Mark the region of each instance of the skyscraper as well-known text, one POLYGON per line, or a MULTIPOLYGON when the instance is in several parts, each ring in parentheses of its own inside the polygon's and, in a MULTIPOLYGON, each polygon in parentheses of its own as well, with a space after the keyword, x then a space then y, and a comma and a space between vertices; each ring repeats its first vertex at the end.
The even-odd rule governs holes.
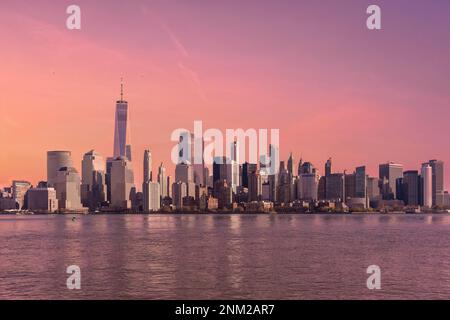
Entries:
POLYGON ((191 164, 188 162, 181 162, 176 165, 175 172, 175 182, 183 182, 187 184, 187 183, 194 182, 193 168, 191 164))
POLYGON ((294 158, 293 157, 292 152, 291 152, 288 159, 287 164, 287 169, 289 173, 289 174, 292 178, 295 174, 295 171, 294 166, 295 166, 294 162, 294 158))
POLYGON ((344 180, 345 190, 345 195, 344 199, 347 200, 347 198, 356 198, 356 173, 350 174, 348 174, 344 172, 344 176, 345 182, 344 180))
POLYGON ((262 190, 262 183, 261 176, 259 172, 260 171, 257 171, 249 173, 248 178, 249 185, 248 188, 248 200, 249 202, 253 201, 257 201, 261 200, 262 190))
POLYGON ((382 195, 384 200, 391 200, 398 199, 397 194, 397 179, 403 178, 403 165, 391 162, 387 162, 389 163, 379 165, 379 176, 380 180, 387 179, 387 185, 382 188, 382 195))
POLYGON ((375 201, 380 200, 380 188, 379 183, 380 185, 380 180, 377 178, 373 177, 369 177, 367 180, 367 195, 369 199, 369 201, 375 201))
POLYGON ((111 207, 118 210, 124 210, 132 208, 133 193, 135 191, 134 180, 134 176, 133 171, 131 167, 131 162, 124 156, 116 158, 112 161, 111 172, 111 207))
POLYGON ((326 163, 325 166, 325 177, 329 176, 330 174, 331 176, 332 170, 332 160, 333 159, 329 158, 326 163))
POLYGON ((304 174, 314 174, 316 173, 316 169, 314 167, 312 163, 308 162, 302 162, 301 167, 299 163, 298 173, 299 175, 304 174))
POLYGON ((143 197, 143 207, 146 212, 150 210, 150 205, 149 207, 150 201, 150 188, 149 188, 151 180, 152 172, 152 161, 151 154, 149 150, 145 150, 144 152, 143 167, 143 183, 142 187, 143 197))
POLYGON ((280 157, 279 156, 279 150, 278 146, 274 145, 275 144, 270 144, 269 146, 270 166, 270 170, 267 172, 271 175, 276 175, 278 174, 280 157))
POLYGON ((93 210, 101 207, 102 203, 106 201, 107 194, 105 166, 104 159, 99 153, 92 149, 83 156, 82 165, 81 199, 83 206, 93 210))
POLYGON ((152 165, 152 155, 149 149, 144 151, 143 168, 143 181, 147 181, 149 182, 153 180, 152 165))
POLYGON ((178 181, 172 184, 172 193, 173 205, 179 210, 183 208, 183 200, 187 195, 187 187, 186 183, 179 181, 178 181))
POLYGON ((216 157, 214 158, 213 167, 213 184, 214 184, 218 181, 223 181, 227 180, 228 176, 227 171, 227 164, 228 164, 230 160, 228 158, 224 157, 216 157))
POLYGON ((236 162, 240 163, 240 160, 239 145, 238 141, 235 141, 231 143, 230 150, 230 158, 232 161, 236 161, 236 162))
POLYGON ((442 201, 443 197, 442 196, 444 193, 444 163, 443 161, 435 160, 430 160, 429 163, 432 169, 432 190, 433 202, 433 206, 441 206, 443 205, 442 201))
POLYGON ((248 177, 252 172, 256 172, 257 168, 257 165, 246 162, 246 163, 243 164, 242 173, 242 186, 248 188, 249 186, 249 182, 248 177))
POLYGON ((360 198, 366 198, 367 192, 367 181, 366 168, 365 166, 361 166, 356 168, 355 175, 355 197, 360 198))
POLYGON ((318 183, 319 181, 317 176, 316 173, 309 173, 305 172, 300 174, 298 181, 297 193, 298 193, 297 197, 301 200, 314 201, 318 199, 318 183))
POLYGON ((148 194, 143 196, 147 196, 148 201, 147 202, 147 207, 144 207, 144 211, 149 212, 153 212, 158 211, 161 207, 161 200, 160 185, 156 182, 150 182, 149 181, 147 190, 148 194))
POLYGON ((163 164, 164 163, 161 163, 158 169, 158 175, 157 180, 160 186, 160 190, 161 198, 164 199, 164 198, 169 196, 168 189, 168 185, 166 173, 166 169, 163 164))
POLYGON ((325 200, 327 199, 326 192, 326 178, 325 176, 321 176, 319 180, 318 187, 318 200, 325 200))
POLYGON ((224 180, 220 180, 214 183, 215 196, 218 200, 218 208, 221 209, 230 208, 230 207, 232 203, 232 192, 231 187, 226 183, 228 182, 224 180))
POLYGON ((114 160, 114 158, 112 157, 108 157, 106 163, 106 173, 105 177, 106 187, 107 200, 110 204, 111 202, 111 176, 112 164, 114 160))
POLYGON ((422 165, 421 172, 421 179, 422 183, 421 183, 423 191, 423 201, 422 205, 427 208, 431 208, 433 204, 433 194, 432 167, 427 163, 426 163, 422 165))
POLYGON ((56 196, 58 201, 59 209, 70 210, 80 210, 82 207, 80 193, 81 179, 76 169, 72 167, 63 167, 59 169, 54 185, 56 192, 56 196))
POLYGON ((123 99, 123 83, 121 83, 121 95, 120 99, 116 103, 115 121, 114 142, 114 158, 121 157, 127 157, 130 162, 131 160, 131 147, 129 143, 128 144, 129 138, 128 131, 129 133, 128 114, 128 102, 123 99))
POLYGON ((204 142, 203 137, 201 138, 196 138, 192 137, 193 140, 194 138, 194 143, 193 148, 196 152, 192 151, 193 155, 192 154, 193 166, 193 173, 194 177, 193 178, 196 185, 200 185, 205 186, 206 184, 205 169, 205 164, 203 155, 204 149, 204 142))
POLYGON ((325 181, 326 187, 325 185, 326 190, 325 192, 327 200, 344 201, 345 191, 345 181, 344 174, 340 173, 331 173, 326 177, 325 181))
POLYGON ((405 171, 403 176, 402 185, 402 196, 404 201, 406 205, 413 206, 419 206, 419 178, 418 171, 414 170, 410 171, 405 171))
POLYGON ((303 160, 301 157, 298 164, 298 168, 297 170, 298 176, 300 176, 302 172, 303 160))
POLYGON ((268 178, 270 186, 270 200, 274 203, 278 201, 278 190, 279 156, 279 147, 273 144, 269 144, 269 150, 270 166, 268 169, 267 165, 265 169, 266 173, 270 176, 268 178))
POLYGON ((230 145, 231 151, 231 159, 230 163, 227 167, 228 176, 227 179, 228 183, 229 181, 230 186, 233 190, 233 192, 236 192, 237 187, 241 185, 240 172, 240 162, 239 145, 237 141, 235 141, 230 145))
POLYGON ((56 181, 57 176, 60 168, 64 167, 68 168, 73 166, 73 164, 70 151, 47 151, 47 183, 48 187, 53 187, 56 181))

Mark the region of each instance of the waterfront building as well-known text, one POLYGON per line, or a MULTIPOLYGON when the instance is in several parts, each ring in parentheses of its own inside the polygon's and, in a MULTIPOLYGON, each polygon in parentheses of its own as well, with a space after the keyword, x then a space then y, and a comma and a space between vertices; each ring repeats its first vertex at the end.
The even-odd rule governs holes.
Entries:
POLYGON ((347 200, 347 198, 356 198, 356 173, 350 174, 346 174, 345 172, 344 176, 345 188, 345 200, 347 200))
POLYGON ((27 192, 31 187, 31 183, 27 181, 22 181, 14 180, 12 184, 12 197, 16 204, 16 208, 20 210, 28 208, 27 207, 27 192))
POLYGON ((83 207, 81 203, 80 189, 81 185, 81 179, 78 172, 75 168, 71 167, 63 167, 59 169, 54 186, 56 191, 56 195, 58 202, 58 206, 60 210, 67 210, 74 211, 81 210, 83 207))
POLYGON ((276 174, 271 174, 268 176, 269 188, 270 188, 269 192, 269 200, 274 203, 277 201, 277 191, 278 179, 278 175, 276 174))
POLYGON ((329 176, 330 174, 331 176, 332 170, 332 159, 330 158, 326 161, 325 166, 325 177, 329 176))
POLYGON ((316 170, 312 163, 308 162, 305 162, 301 161, 301 165, 299 164, 298 174, 299 176, 302 174, 316 174, 316 170))
POLYGON ((352 212, 353 211, 363 211, 367 209, 367 199, 365 198, 355 197, 353 198, 347 198, 346 204, 352 212))
POLYGON ((443 199, 442 195, 444 194, 444 163, 443 161, 435 160, 430 160, 429 163, 432 169, 432 190, 433 202, 433 206, 443 206, 443 202, 442 204, 443 199))
POLYGON ((40 212, 45 213, 55 213, 58 209, 58 201, 56 195, 56 190, 53 188, 32 188, 27 191, 28 205, 28 209, 32 211, 40 212))
POLYGON ((221 209, 228 209, 231 207, 232 201, 232 190, 231 186, 229 186, 226 180, 218 180, 220 181, 216 181, 214 188, 215 192, 215 196, 218 200, 218 208, 221 209))
POLYGON ((106 172, 105 176, 106 188, 107 201, 110 205, 111 203, 111 176, 112 164, 114 160, 114 158, 112 157, 108 157, 106 163, 106 172))
POLYGON ((192 165, 188 162, 184 162, 177 163, 175 170, 175 181, 178 182, 180 181, 186 183, 194 182, 194 178, 192 165))
POLYGON ((261 200, 266 201, 270 201, 271 192, 269 191, 271 190, 269 181, 262 183, 262 189, 261 200))
POLYGON ((355 175, 355 197, 360 198, 366 198, 367 196, 367 179, 366 168, 365 166, 361 166, 356 168, 355 175))
POLYGON ((287 164, 287 169, 291 177, 295 176, 295 171, 294 166, 295 166, 294 162, 294 158, 293 157, 292 152, 291 152, 288 159, 287 164))
POLYGON ((107 199, 107 189, 106 182, 105 163, 103 157, 99 153, 92 149, 83 156, 82 165, 81 195, 81 201, 84 207, 94 210, 100 208, 107 199))
POLYGON ((163 164, 164 163, 161 163, 158 169, 158 173, 157 180, 160 186, 160 191, 162 199, 169 196, 167 176, 166 175, 166 169, 163 164))
POLYGON ((187 187, 186 183, 181 181, 178 181, 172 184, 172 195, 173 205, 174 205, 176 209, 181 210, 183 206, 183 200, 187 195, 187 187))
POLYGON ((409 171, 405 171, 403 176, 402 183, 402 196, 403 200, 407 206, 419 206, 419 176, 418 171, 414 170, 409 171))
POLYGON ((426 208, 432 208, 433 204, 433 187, 432 172, 432 168, 428 163, 424 163, 422 166, 421 171, 421 176, 422 198, 422 202, 421 204, 426 208))
POLYGON ((203 186, 210 188, 212 188, 212 178, 209 173, 210 173, 210 172, 209 168, 205 166, 204 171, 204 177, 205 185, 203 186))
POLYGON ((318 187, 319 179, 316 173, 301 173, 298 180, 297 185, 298 183, 297 190, 297 197, 299 200, 314 201, 318 200, 318 187))
POLYGON ((319 180, 318 187, 318 200, 325 200, 327 199, 326 194, 326 178, 325 176, 321 176, 319 180))
POLYGON ((2 192, 0 195, 0 210, 15 210, 17 209, 17 205, 16 203, 12 197, 12 195, 7 192, 2 192))
POLYGON ((326 198, 327 200, 340 201, 344 201, 345 193, 345 179, 344 174, 340 173, 331 173, 325 178, 326 198))
POLYGON ((131 163, 126 156, 121 156, 116 158, 112 161, 111 172, 111 207, 116 210, 127 210, 132 208, 135 190, 134 180, 134 176, 133 171, 131 167, 131 163))
POLYGON ((228 158, 224 157, 215 157, 213 163, 213 181, 214 185, 217 181, 222 181, 227 180, 228 176, 227 171, 227 163, 229 162, 228 158))
POLYGON ((68 168, 73 167, 73 164, 70 151, 47 151, 47 184, 49 187, 53 187, 56 181, 57 176, 60 168, 64 167, 68 168))
POLYGON ((248 178, 249 174, 256 172, 257 168, 257 164, 253 164, 246 162, 245 162, 242 167, 242 186, 246 188, 248 188, 249 184, 249 180, 248 178))
POLYGON ((374 177, 368 177, 367 180, 367 196, 370 202, 371 201, 376 201, 380 200, 380 188, 379 183, 380 185, 380 181, 378 178, 374 177))
POLYGON ((145 200, 144 203, 144 211, 147 212, 155 212, 160 210, 161 206, 161 200, 160 187, 159 183, 155 182, 148 182, 146 189, 146 193, 143 194, 145 200))
POLYGON ((382 192, 382 196, 384 200, 392 200, 397 199, 401 196, 397 194, 397 179, 402 178, 403 176, 403 165, 391 162, 387 162, 389 163, 379 165, 379 177, 382 181, 386 178, 387 184, 383 184, 382 192))
POLYGON ((146 212, 150 211, 150 185, 152 178, 152 160, 151 153, 149 150, 145 150, 144 152, 143 167, 143 181, 142 185, 143 201, 143 210, 146 212))
POLYGON ((204 149, 204 141, 203 137, 197 138, 193 136, 192 138, 194 142, 192 154, 193 174, 193 182, 197 185, 206 186, 207 183, 205 173, 204 149))
POLYGON ((262 192, 262 185, 261 176, 258 170, 257 172, 251 172, 248 176, 248 184, 249 182, 248 191, 248 200, 249 202, 253 201, 257 201, 261 200, 262 192))
POLYGON ((199 199, 197 198, 196 197, 196 190, 198 186, 193 182, 188 182, 187 184, 186 182, 187 191, 187 195, 188 197, 192 197, 194 199, 199 199))
POLYGON ((207 201, 207 209, 210 210, 217 210, 219 207, 219 203, 218 199, 211 196, 210 196, 207 201))
POLYGON ((239 185, 239 172, 240 174, 239 164, 235 161, 230 159, 230 163, 225 164, 226 176, 226 180, 233 191, 233 193, 236 193, 236 189, 239 185))

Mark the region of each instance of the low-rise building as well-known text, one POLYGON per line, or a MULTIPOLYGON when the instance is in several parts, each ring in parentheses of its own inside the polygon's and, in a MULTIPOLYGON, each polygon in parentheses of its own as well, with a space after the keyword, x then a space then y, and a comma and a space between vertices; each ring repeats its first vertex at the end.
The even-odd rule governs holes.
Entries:
POLYGON ((56 196, 56 192, 54 188, 30 188, 27 193, 28 205, 28 209, 34 211, 38 211, 48 213, 52 213, 58 211, 58 201, 56 196))

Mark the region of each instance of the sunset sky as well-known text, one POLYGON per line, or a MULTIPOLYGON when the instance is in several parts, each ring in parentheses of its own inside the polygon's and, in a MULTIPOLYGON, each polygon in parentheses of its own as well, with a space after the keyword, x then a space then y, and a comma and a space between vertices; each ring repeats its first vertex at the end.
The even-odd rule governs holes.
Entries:
POLYGON ((71 150, 77 170, 81 170, 81 157, 86 152, 94 148, 106 157, 113 153, 114 110, 120 91, 120 77, 125 79, 125 99, 129 102, 136 185, 141 183, 143 151, 148 147, 153 153, 153 171, 162 160, 172 174, 170 133, 177 128, 192 129, 194 120, 202 120, 205 128, 279 128, 282 160, 292 151, 296 160, 310 161, 322 172, 327 157, 333 157, 334 170, 351 170, 365 164, 372 175, 378 175, 378 164, 389 160, 404 164, 406 170, 419 169, 422 162, 437 158, 446 162, 446 186, 450 188, 450 18, 450 0, 412 1, 349 0, 345 1, 231 0, 98 1, 2 0, 0 4, 0 126, 1 142, 0 165, 0 186, 9 186, 14 178, 28 180, 34 184, 46 178, 46 150, 71 150), (382 31, 371 31, 366 28, 366 7, 376 3, 382 8, 382 31), (80 5, 82 12, 82 31, 71 31, 66 28, 66 7, 72 4, 80 5))

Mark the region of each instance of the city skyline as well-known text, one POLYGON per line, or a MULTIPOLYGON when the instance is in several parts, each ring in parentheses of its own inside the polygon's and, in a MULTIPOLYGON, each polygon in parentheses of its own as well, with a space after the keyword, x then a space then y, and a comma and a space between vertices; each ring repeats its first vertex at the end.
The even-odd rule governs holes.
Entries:
MULTIPOLYGON (((8 44, 0 55, 6 62, 0 84, 7 94, 2 95, 0 132, 5 139, 0 157, 0 186, 9 186, 12 180, 31 180, 34 184, 45 179, 46 150, 71 150, 75 169, 81 172, 82 156, 93 148, 107 158, 113 153, 111 139, 114 132, 114 101, 119 100, 118 83, 121 76, 126 80, 126 99, 130 104, 130 116, 136 186, 142 185, 142 157, 145 149, 150 149, 155 163, 163 162, 172 177, 175 170, 170 160, 170 134, 173 129, 191 124, 194 120, 202 119, 207 127, 224 128, 280 128, 281 159, 286 160, 292 151, 297 160, 300 156, 319 166, 332 155, 336 171, 343 172, 364 164, 370 176, 377 176, 378 165, 389 160, 402 163, 406 169, 420 170, 420 164, 434 158, 449 162, 450 152, 446 145, 450 132, 446 120, 450 114, 448 92, 450 47, 447 43, 428 39, 444 38, 450 23, 445 14, 448 3, 379 2, 383 10, 383 31, 374 34, 364 28, 365 5, 357 2, 341 11, 339 4, 292 3, 288 6, 250 2, 230 2, 225 11, 221 4, 200 2, 175 11, 171 2, 145 2, 135 6, 109 0, 106 14, 101 5, 79 0, 83 13, 83 30, 73 33, 64 28, 64 5, 41 0, 38 6, 21 1, 4 1, 0 6, 0 18, 15 29, 14 38, 3 28, 0 33, 8 44), (191 19, 202 17, 206 11, 208 19, 191 19), (117 21, 129 21, 126 27, 117 21), (228 21, 235 21, 235 26, 229 26, 228 21)), ((445 185, 450 186, 450 172, 446 171, 445 185)))

